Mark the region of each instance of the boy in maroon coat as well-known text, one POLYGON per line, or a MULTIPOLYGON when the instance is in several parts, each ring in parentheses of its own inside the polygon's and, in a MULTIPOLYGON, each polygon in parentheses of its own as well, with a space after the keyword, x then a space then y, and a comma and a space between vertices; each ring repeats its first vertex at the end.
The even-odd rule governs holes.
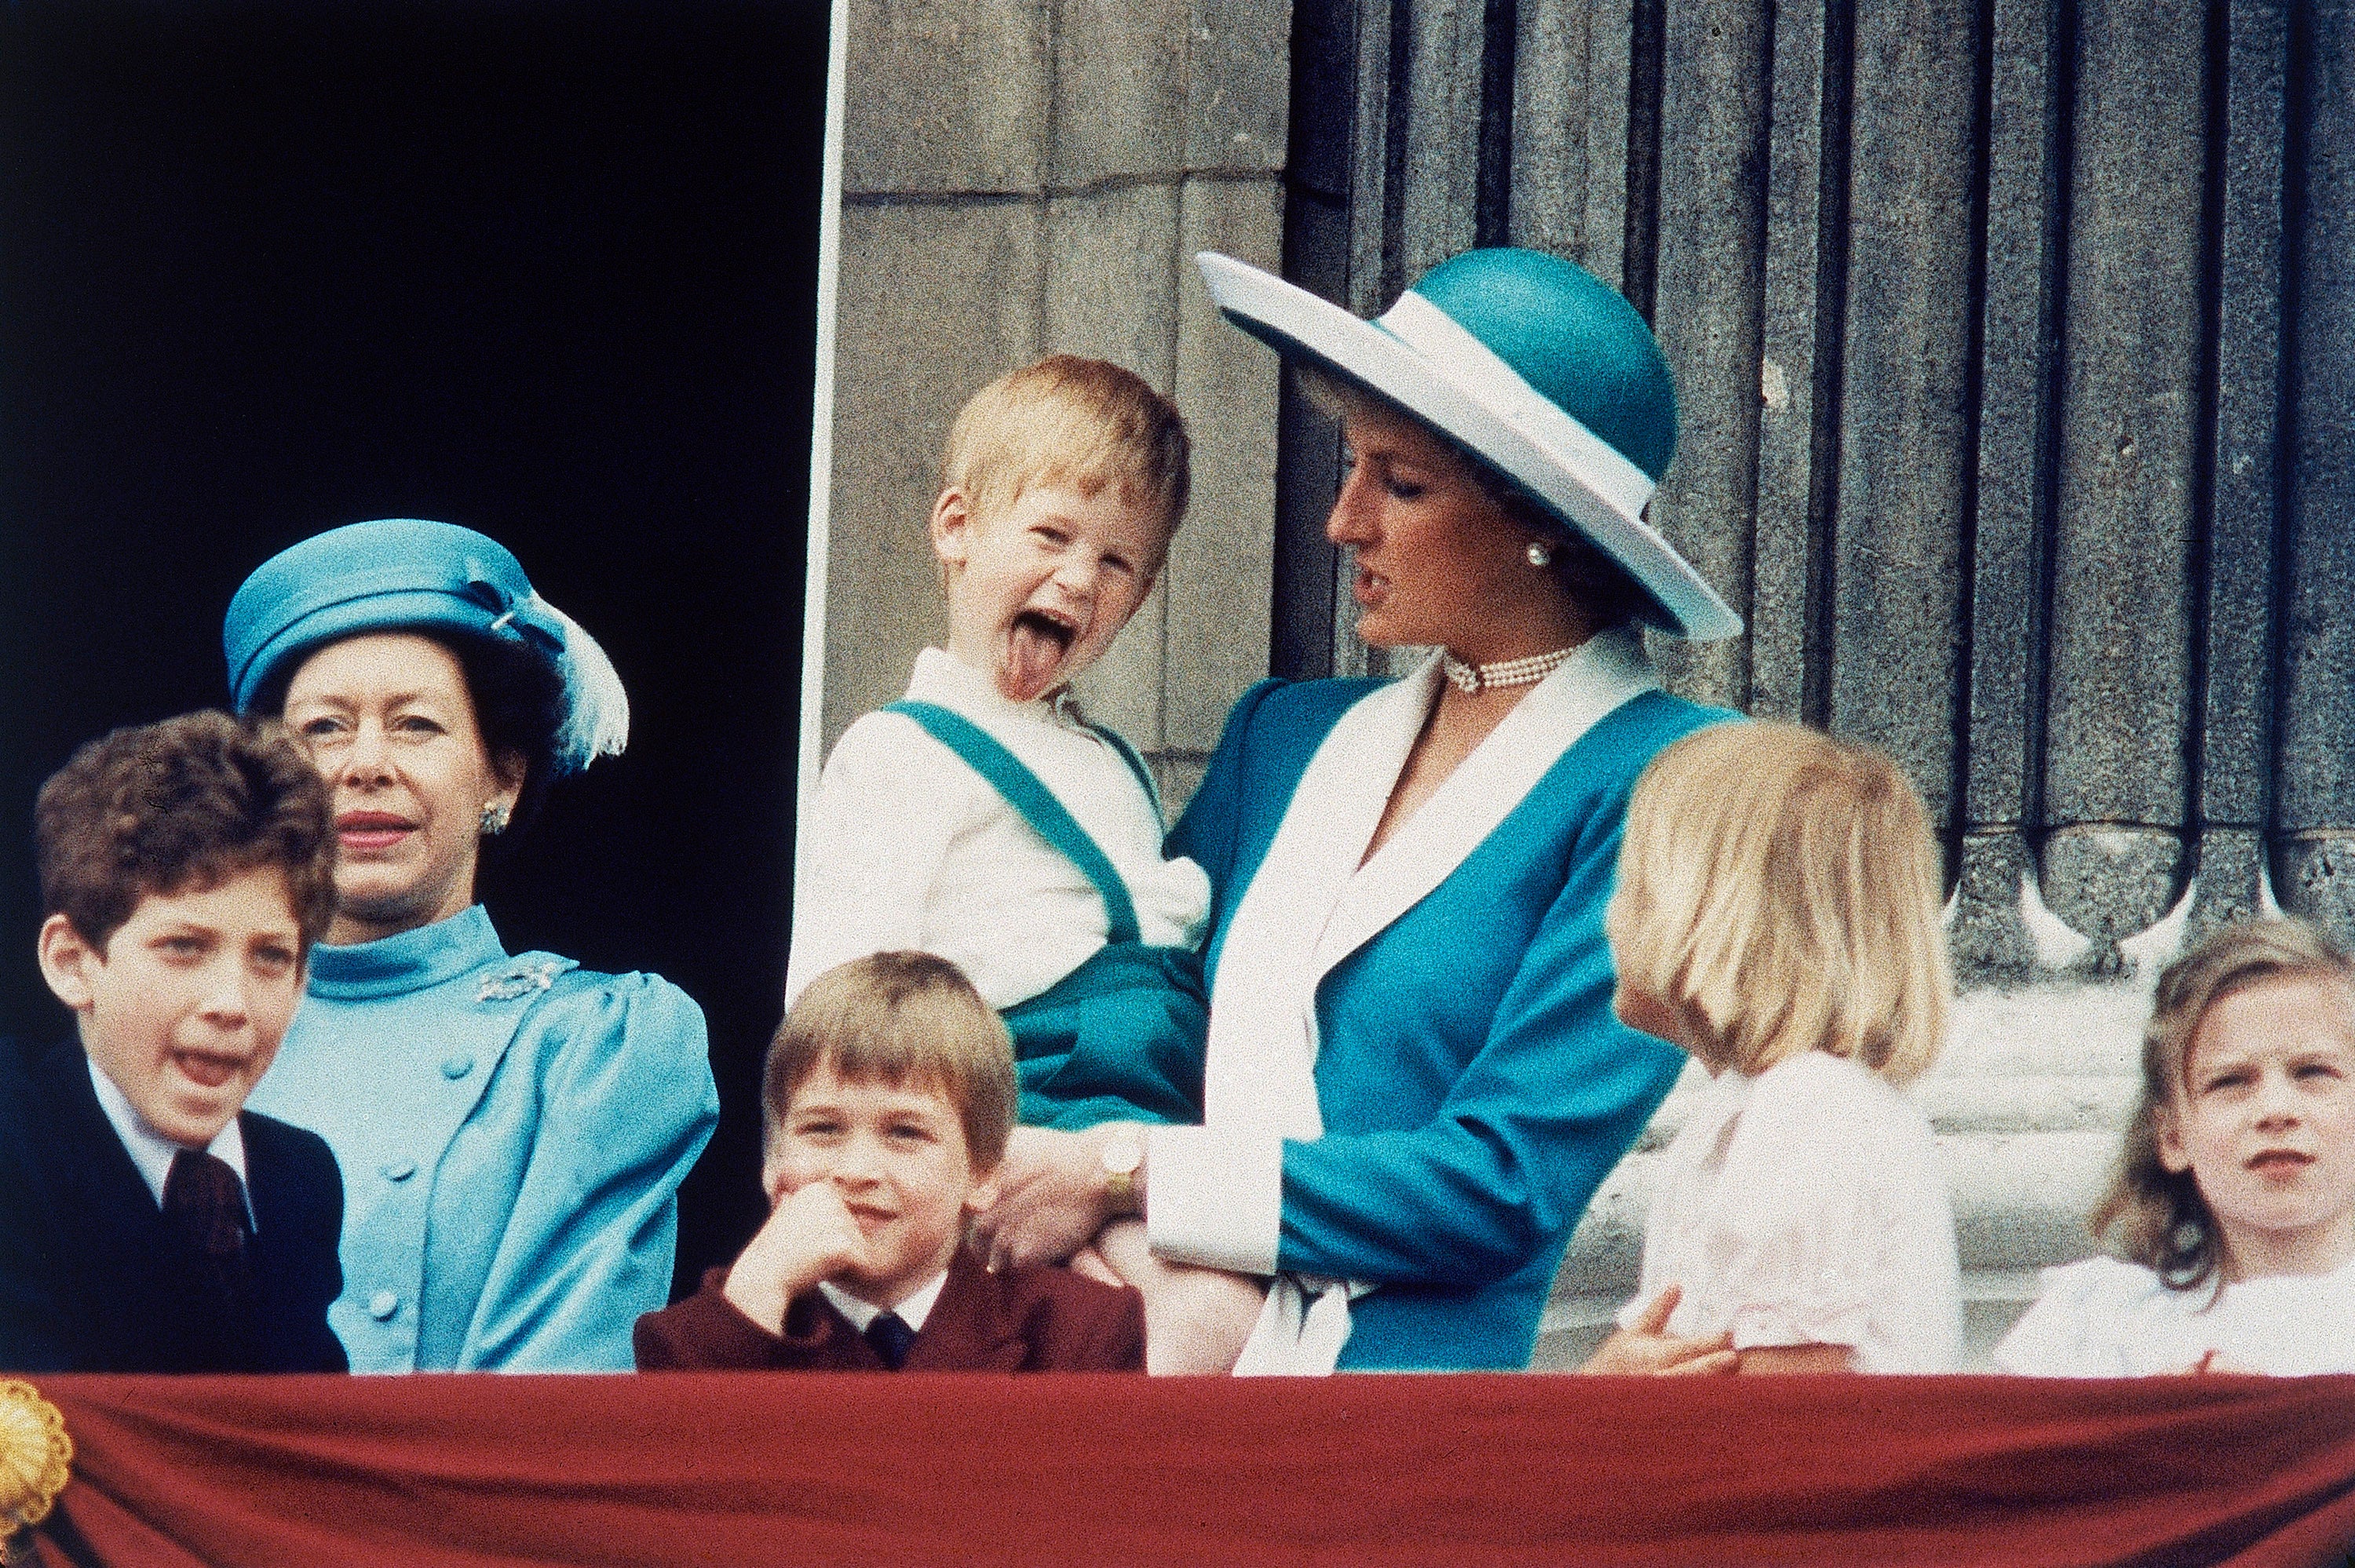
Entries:
POLYGON ((809 983, 778 1031, 763 1070, 764 1187, 773 1207, 770 1219, 730 1268, 709 1270, 693 1298, 638 1319, 634 1342, 640 1370, 1137 1371, 1144 1363, 1144 1319, 1140 1297, 1050 1266, 988 1273, 964 1245, 966 1217, 989 1206, 1018 1103, 1014 1063, 1005 1026, 952 963, 924 953, 884 952, 849 962, 809 983))

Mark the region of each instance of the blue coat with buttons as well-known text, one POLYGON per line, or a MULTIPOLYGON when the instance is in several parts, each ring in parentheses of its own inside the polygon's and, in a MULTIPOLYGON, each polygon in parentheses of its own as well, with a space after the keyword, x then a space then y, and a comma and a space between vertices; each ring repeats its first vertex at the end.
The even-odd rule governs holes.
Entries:
POLYGON ((507 955, 480 905, 449 919, 366 945, 314 948, 307 994, 251 1107, 324 1135, 340 1164, 346 1193, 341 1251, 345 1287, 328 1315, 356 1372, 629 1370, 634 1319, 665 1305, 672 1276, 678 1186, 710 1135, 719 1111, 701 1012, 683 991, 655 976, 598 974, 546 953, 507 955))

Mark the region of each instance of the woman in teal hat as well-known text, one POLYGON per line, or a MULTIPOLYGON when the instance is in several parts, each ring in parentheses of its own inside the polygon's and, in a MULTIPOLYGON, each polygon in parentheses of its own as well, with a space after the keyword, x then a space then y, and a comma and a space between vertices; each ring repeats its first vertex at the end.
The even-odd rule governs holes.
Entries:
POLYGON ((233 598, 223 630, 232 697, 240 711, 278 713, 304 738, 335 793, 337 915, 311 958, 307 997, 252 1103, 327 1138, 345 1176, 344 1289, 329 1315, 357 1372, 628 1370, 634 1318, 665 1305, 672 1275, 678 1185, 711 1133, 718 1109, 700 1010, 658 976, 598 974, 549 953, 508 954, 473 892, 485 842, 517 832, 551 779, 623 747, 629 716, 621 683, 593 640, 537 595, 514 556, 482 534, 438 522, 390 518, 333 529, 295 545, 256 569, 233 598))
POLYGON ((1211 254, 1199 263, 1227 319, 1305 365, 1343 425, 1351 458, 1327 535, 1353 553, 1359 635, 1374 646, 1433 650, 1400 680, 1264 683, 1244 694, 1168 847, 1202 863, 1215 885, 1204 1125, 1020 1133, 991 1223, 1000 1256, 1053 1254, 1119 1214, 1143 1213, 1152 1256, 1267 1281, 1264 1306, 1234 1329, 1241 1372, 1525 1366, 1556 1266, 1595 1188, 1637 1136, 1678 1074, 1680 1054, 1618 1021, 1604 922, 1627 796, 1648 758, 1678 736, 1729 715, 1660 693, 1637 624, 1699 640, 1737 632, 1740 621, 1641 515, 1676 444, 1673 380, 1646 325, 1612 289, 1573 264, 1530 251, 1494 249, 1444 262, 1370 324, 1259 270, 1211 254))

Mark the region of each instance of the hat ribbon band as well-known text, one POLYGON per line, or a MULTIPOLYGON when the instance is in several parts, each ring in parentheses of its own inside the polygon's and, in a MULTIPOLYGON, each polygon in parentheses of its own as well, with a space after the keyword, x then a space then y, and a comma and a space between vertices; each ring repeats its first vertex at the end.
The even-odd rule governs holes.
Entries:
POLYGON ((1374 324, 1425 357, 1462 391, 1491 413, 1561 460, 1610 506, 1630 519, 1639 516, 1657 486, 1649 476, 1608 442, 1538 390, 1476 335, 1420 293, 1409 289, 1374 324))

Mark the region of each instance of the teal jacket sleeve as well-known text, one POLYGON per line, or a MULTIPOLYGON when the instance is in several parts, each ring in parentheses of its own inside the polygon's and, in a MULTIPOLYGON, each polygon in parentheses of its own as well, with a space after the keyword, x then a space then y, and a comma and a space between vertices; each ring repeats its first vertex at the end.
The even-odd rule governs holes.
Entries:
POLYGON ((628 1371, 634 1365, 631 1335, 636 1317, 666 1304, 676 1246, 677 1189, 711 1134, 719 1113, 703 1015, 687 993, 655 976, 612 976, 577 970, 559 978, 548 999, 523 1022, 504 1069, 516 1069, 506 1095, 530 1093, 535 1128, 504 1232, 498 1236, 454 1361, 458 1367, 513 1371, 628 1371))

